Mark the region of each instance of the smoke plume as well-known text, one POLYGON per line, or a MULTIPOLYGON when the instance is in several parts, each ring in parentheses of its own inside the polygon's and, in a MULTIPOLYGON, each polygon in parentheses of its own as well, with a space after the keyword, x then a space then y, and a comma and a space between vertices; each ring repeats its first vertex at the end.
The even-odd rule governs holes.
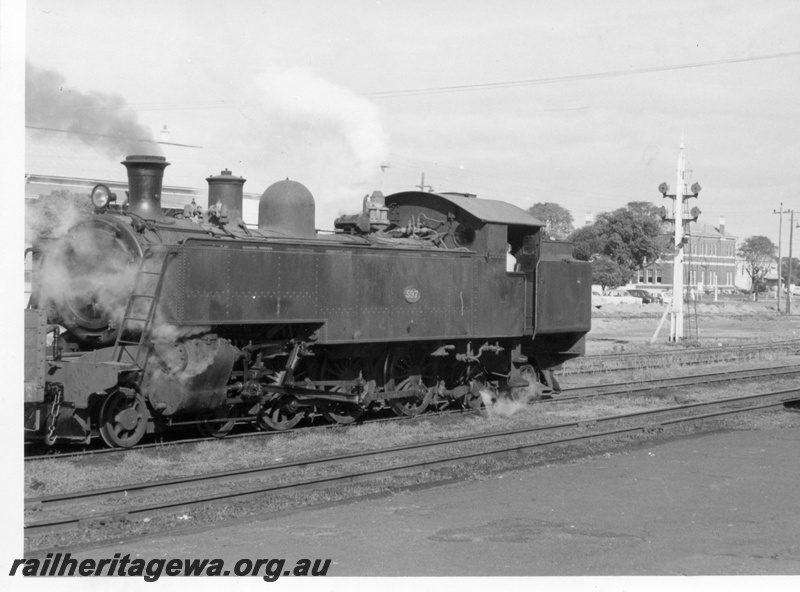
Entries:
POLYGON ((125 100, 118 95, 95 92, 83 93, 67 86, 65 77, 56 71, 40 68, 27 62, 26 73, 26 124, 34 133, 43 134, 58 132, 66 132, 70 138, 103 151, 115 159, 128 154, 160 154, 159 146, 155 142, 149 128, 139 123, 135 112, 128 110, 125 100))

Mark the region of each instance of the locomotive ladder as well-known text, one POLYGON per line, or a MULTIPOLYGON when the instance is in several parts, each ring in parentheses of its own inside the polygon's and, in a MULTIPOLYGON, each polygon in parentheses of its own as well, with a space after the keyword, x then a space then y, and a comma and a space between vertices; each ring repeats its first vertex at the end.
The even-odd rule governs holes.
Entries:
POLYGON ((152 331, 157 307, 158 298, 162 289, 167 263, 169 259, 169 252, 158 252, 149 248, 142 257, 131 294, 122 320, 119 326, 112 359, 117 362, 127 364, 133 364, 139 370, 143 370, 146 364, 148 347, 146 346, 152 331), (131 333, 132 323, 143 323, 137 341, 124 338, 131 333), (155 255, 161 254, 163 259, 155 255))

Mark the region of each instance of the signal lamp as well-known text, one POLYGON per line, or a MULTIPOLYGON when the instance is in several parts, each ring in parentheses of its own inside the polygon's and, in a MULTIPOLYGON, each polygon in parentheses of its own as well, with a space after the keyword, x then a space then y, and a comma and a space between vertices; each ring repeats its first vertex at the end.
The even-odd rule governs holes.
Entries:
POLYGON ((697 207, 693 207, 690 211, 690 215, 693 222, 696 222, 700 214, 701 214, 701 210, 697 207))
POLYGON ((105 209, 112 202, 116 202, 116 195, 110 191, 110 189, 105 184, 98 184, 92 189, 91 196, 91 200, 96 210, 100 210, 105 209))
POLYGON ((669 190, 669 186, 665 181, 658 186, 659 193, 660 191, 664 197, 665 197, 667 193, 669 190))
POLYGON ((695 182, 690 188, 693 194, 693 195, 697 196, 701 190, 701 185, 700 187, 699 183, 695 182))

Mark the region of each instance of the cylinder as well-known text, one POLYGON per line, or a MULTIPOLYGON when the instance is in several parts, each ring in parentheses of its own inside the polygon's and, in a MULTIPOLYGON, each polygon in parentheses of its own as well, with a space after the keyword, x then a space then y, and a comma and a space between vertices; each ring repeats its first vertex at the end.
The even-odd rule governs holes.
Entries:
POLYGON ((232 175, 231 171, 225 169, 217 176, 211 176, 205 179, 209 184, 208 201, 208 208, 220 203, 227 208, 229 217, 232 219, 242 217, 243 205, 243 186, 246 179, 232 175))
POLYGON ((148 219, 159 219, 164 216, 161 203, 163 171, 169 164, 163 156, 143 155, 129 155, 122 163, 127 169, 129 189, 129 196, 128 211, 148 219))

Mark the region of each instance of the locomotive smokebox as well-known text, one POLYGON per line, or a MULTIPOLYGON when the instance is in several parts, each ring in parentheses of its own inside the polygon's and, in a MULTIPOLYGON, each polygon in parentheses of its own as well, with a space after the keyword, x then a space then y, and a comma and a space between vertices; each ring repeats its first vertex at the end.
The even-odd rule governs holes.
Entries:
POLYGON ((133 155, 128 157, 121 163, 127 168, 129 188, 129 211, 133 213, 148 219, 159 219, 163 217, 161 202, 163 171, 169 164, 163 156, 133 155))
POLYGON ((273 231, 286 236, 293 236, 303 238, 316 238, 315 219, 315 202, 311 193, 304 185, 288 179, 275 183, 268 187, 261 196, 259 204, 258 224, 259 230, 273 231))
POLYGON ((208 203, 209 208, 219 203, 227 208, 230 218, 241 218, 243 205, 243 185, 246 179, 232 175, 231 171, 225 169, 217 176, 211 176, 205 179, 209 184, 208 203))

